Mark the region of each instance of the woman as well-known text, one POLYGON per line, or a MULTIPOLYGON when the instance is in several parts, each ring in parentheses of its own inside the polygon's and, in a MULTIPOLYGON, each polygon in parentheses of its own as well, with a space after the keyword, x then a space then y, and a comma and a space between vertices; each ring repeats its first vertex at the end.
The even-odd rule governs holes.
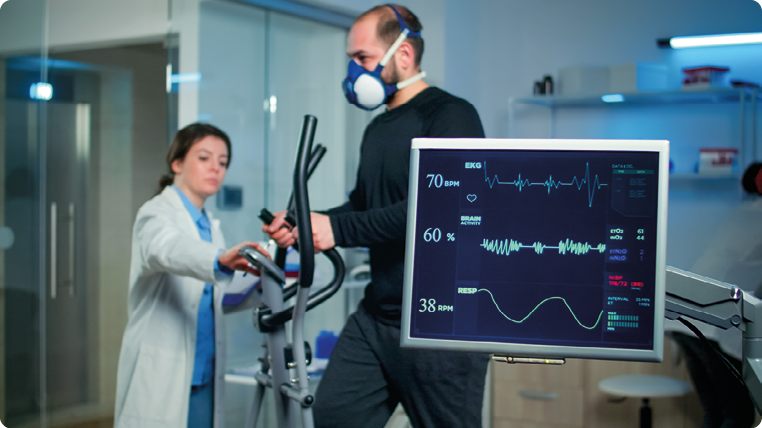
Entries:
POLYGON ((224 327, 221 304, 225 288, 232 278, 233 271, 237 269, 259 275, 237 251, 246 245, 262 250, 256 243, 244 242, 227 250, 217 222, 203 208, 205 200, 219 190, 231 160, 231 144, 226 134, 211 125, 193 124, 177 132, 166 158, 170 173, 160 179, 160 192, 140 208, 134 225, 128 303, 129 320, 123 339, 118 369, 115 421, 115 427, 223 427, 222 411, 224 356, 224 327))

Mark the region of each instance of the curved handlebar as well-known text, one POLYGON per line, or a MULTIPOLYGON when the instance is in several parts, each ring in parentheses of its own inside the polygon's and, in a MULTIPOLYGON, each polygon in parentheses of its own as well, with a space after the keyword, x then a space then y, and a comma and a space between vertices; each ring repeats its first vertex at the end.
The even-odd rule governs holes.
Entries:
MULTIPOLYGON (((314 116, 306 115, 304 121, 297 153, 292 200, 289 204, 289 212, 293 211, 293 217, 299 227, 298 232, 300 263, 300 271, 298 285, 284 290, 284 300, 296 294, 297 287, 308 288, 312 285, 314 277, 315 258, 311 222, 311 215, 307 185, 307 181, 326 152, 326 148, 319 144, 313 149, 312 147, 317 120, 314 116)), ((328 299, 340 289, 345 273, 345 264, 336 249, 330 249, 323 252, 330 260, 334 269, 334 276, 329 284, 309 296, 306 307, 307 311, 328 299)), ((285 323, 293 318, 294 307, 292 306, 273 314, 271 308, 261 307, 258 311, 259 323, 264 326, 273 327, 285 323)), ((279 261, 285 262, 285 251, 280 250, 275 259, 284 259, 279 261)), ((264 219, 266 223, 271 222, 264 219)))
MULTIPOLYGON (((318 143, 314 148, 310 156, 308 168, 308 173, 307 180, 311 177, 317 166, 327 151, 326 147, 318 143)), ((289 216, 292 221, 295 213, 294 194, 292 190, 287 207, 287 215, 286 219, 289 220, 289 216)))
MULTIPOLYGON (((345 265, 339 253, 334 249, 330 249, 323 252, 324 255, 330 259, 334 269, 334 276, 331 282, 327 285, 311 295, 308 301, 306 310, 308 311, 326 300, 335 294, 341 287, 345 274, 345 265)), ((273 314, 269 308, 260 308, 259 313, 259 321, 263 326, 272 327, 285 323, 293 318, 293 306, 273 314)))
POLYGON ((298 240, 300 244, 300 271, 299 275, 300 287, 305 288, 312 286, 314 274, 314 247, 311 220, 311 215, 307 185, 312 147, 317 120, 314 116, 305 115, 300 141, 297 152, 293 186, 295 210, 295 218, 298 225, 298 240))
MULTIPOLYGON (((325 147, 318 143, 314 148, 310 156, 308 168, 308 173, 307 180, 311 177, 317 166, 327 151, 325 147)), ((287 224, 291 227, 296 224, 296 220, 294 218, 295 213, 294 198, 294 194, 292 190, 287 207, 287 211, 285 219, 287 224)), ((275 263, 283 269, 285 265, 286 252, 279 248, 276 252, 275 257, 275 263)), ((266 208, 263 208, 260 213, 259 218, 265 223, 269 225, 275 218, 266 208)), ((298 244, 294 243, 293 247, 298 251, 298 244)), ((295 293, 295 289, 288 297, 290 298, 295 293)))

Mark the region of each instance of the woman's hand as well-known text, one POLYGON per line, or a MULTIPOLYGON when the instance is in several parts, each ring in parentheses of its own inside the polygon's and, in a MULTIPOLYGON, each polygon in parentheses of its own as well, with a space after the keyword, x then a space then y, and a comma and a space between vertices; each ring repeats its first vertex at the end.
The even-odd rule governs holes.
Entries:
POLYGON ((270 255, 258 244, 253 242, 245 241, 221 253, 218 260, 219 264, 228 267, 229 269, 242 271, 260 276, 260 271, 249 264, 248 260, 239 254, 239 251, 242 247, 247 246, 252 247, 264 255, 269 259, 271 259, 270 255))

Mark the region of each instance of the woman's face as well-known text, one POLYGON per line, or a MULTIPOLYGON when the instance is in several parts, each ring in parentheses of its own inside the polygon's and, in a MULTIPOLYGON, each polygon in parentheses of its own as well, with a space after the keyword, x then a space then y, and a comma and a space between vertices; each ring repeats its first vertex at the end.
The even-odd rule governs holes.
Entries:
POLYGON ((190 197, 195 196, 201 198, 201 204, 208 197, 216 193, 221 186, 227 171, 228 155, 227 146, 223 140, 214 136, 207 136, 192 145, 184 159, 177 159, 172 164, 172 168, 175 173, 175 184, 182 190, 190 197))

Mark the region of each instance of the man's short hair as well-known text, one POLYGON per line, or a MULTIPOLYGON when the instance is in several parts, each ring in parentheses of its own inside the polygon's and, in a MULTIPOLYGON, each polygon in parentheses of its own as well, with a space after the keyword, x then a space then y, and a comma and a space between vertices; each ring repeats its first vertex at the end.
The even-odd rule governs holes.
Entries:
MULTIPOLYGON (((379 5, 367 11, 358 17, 357 20, 372 15, 379 15, 379 21, 377 29, 377 34, 380 40, 390 47, 400 34, 402 30, 396 16, 389 5, 379 5)), ((405 23, 410 29, 411 32, 421 32, 422 26, 416 15, 404 6, 396 5, 391 5, 400 15, 405 23)), ((420 66, 420 64, 424 49, 424 40, 420 37, 409 37, 405 40, 410 43, 414 50, 414 58, 416 66, 420 66)))

